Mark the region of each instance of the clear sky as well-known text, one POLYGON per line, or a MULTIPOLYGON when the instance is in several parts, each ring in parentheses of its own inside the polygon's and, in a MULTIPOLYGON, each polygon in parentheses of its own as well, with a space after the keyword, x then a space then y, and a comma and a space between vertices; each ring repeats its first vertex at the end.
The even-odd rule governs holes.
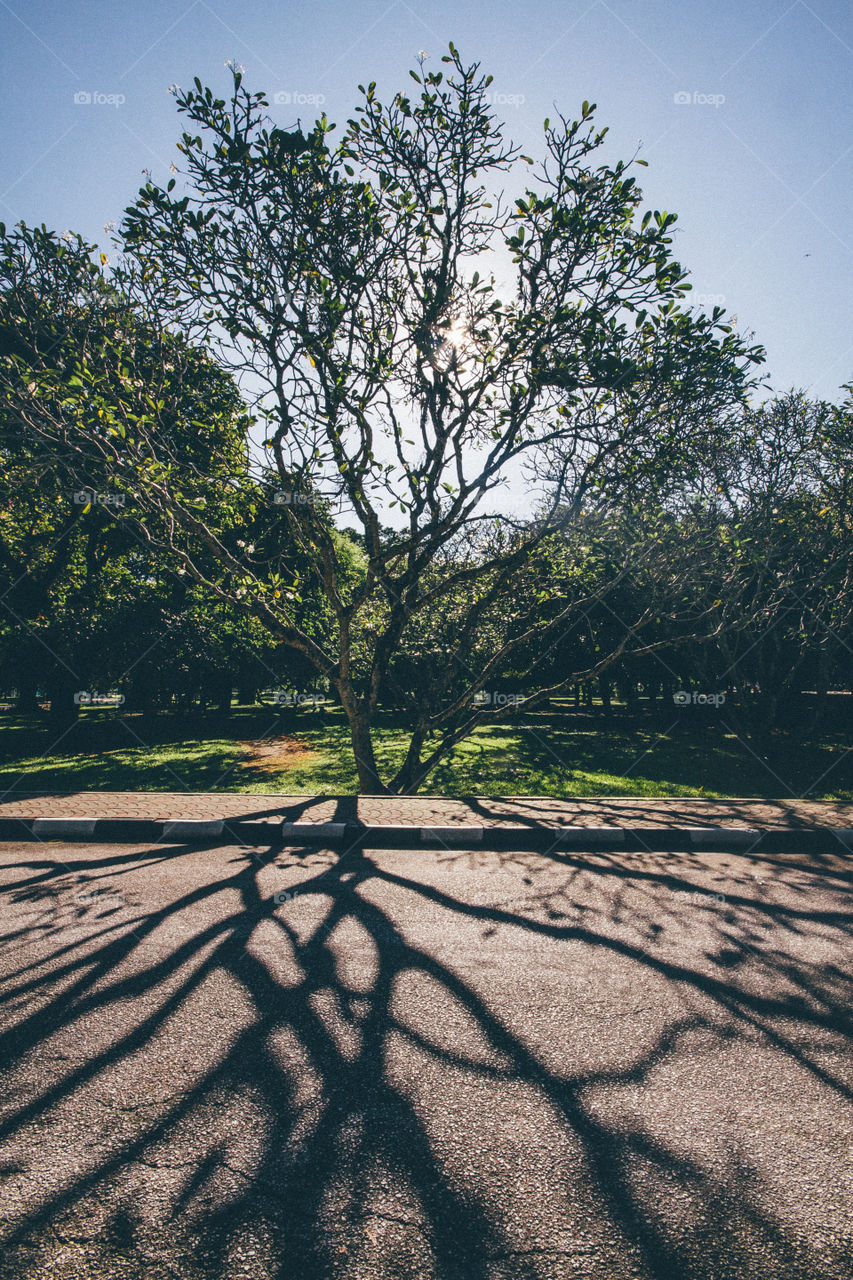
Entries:
POLYGON ((497 107, 523 150, 538 154, 544 117, 558 108, 573 117, 584 98, 599 103, 597 122, 611 126, 611 155, 631 156, 639 143, 650 168, 636 171, 650 206, 679 213, 678 257, 691 270, 693 301, 720 302, 768 349, 768 370, 774 390, 796 386, 832 400, 853 376, 853 108, 853 3, 845 0, 477 0, 464 6, 432 0, 416 6, 404 0, 323 0, 304 6, 264 0, 145 0, 137 6, 99 0, 0 0, 4 64, 3 164, 0 173, 0 219, 71 229, 107 246, 104 224, 120 218, 148 170, 164 184, 183 125, 167 86, 190 84, 195 75, 222 94, 229 86, 226 58, 245 65, 247 87, 284 98, 270 110, 284 128, 323 111, 342 124, 357 103, 356 85, 375 78, 383 101, 409 82, 407 71, 422 48, 437 63, 452 39, 464 57, 493 73, 497 107))

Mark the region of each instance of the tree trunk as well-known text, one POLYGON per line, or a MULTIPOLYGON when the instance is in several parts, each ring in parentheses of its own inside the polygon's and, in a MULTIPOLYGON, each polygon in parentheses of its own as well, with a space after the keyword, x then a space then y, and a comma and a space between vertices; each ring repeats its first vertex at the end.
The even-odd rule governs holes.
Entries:
POLYGON ((390 782, 387 789, 391 794, 410 795, 416 794, 423 780, 420 775, 422 770, 421 753, 426 735, 426 726, 420 719, 413 732, 409 745, 406 758, 397 774, 390 782))
POLYGON ((39 709, 37 697, 38 683, 36 678, 27 677, 21 680, 17 691, 16 710, 19 714, 31 715, 37 713, 39 709))
POLYGON ((388 790, 380 779, 374 753, 370 726, 363 714, 359 712, 350 719, 351 738, 358 772, 359 794, 372 795, 388 794, 388 790))
POLYGON ((144 714, 150 713, 153 709, 158 691, 156 674, 149 664, 140 664, 135 669, 128 688, 125 709, 138 711, 144 714))
POLYGON ((79 715, 80 705, 73 699, 80 681, 63 673, 54 675, 49 679, 47 687, 50 703, 50 719, 55 726, 63 728, 76 722, 79 715))
POLYGON ((351 688, 338 686, 341 701, 349 722, 351 737, 358 777, 358 793, 366 795, 386 795, 390 792, 380 779, 373 746, 369 713, 364 700, 356 695, 351 688))

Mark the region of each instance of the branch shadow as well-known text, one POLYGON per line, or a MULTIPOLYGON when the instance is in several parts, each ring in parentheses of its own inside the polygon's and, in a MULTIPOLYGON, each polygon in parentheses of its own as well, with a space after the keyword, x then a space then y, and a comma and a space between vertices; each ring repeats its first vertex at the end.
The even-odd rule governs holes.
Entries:
POLYGON ((780 1196, 773 1130, 779 1097, 796 1080, 806 1121, 850 1129, 853 980, 843 960, 853 933, 850 859, 833 855, 781 864, 747 857, 704 863, 661 854, 624 859, 608 854, 369 855, 356 844, 341 854, 315 849, 74 851, 60 864, 42 851, 7 857, 2 870, 4 983, 0 1009, 0 1172, 6 1205, 0 1278, 34 1280, 61 1259, 89 1278, 145 1272, 214 1278, 440 1277, 444 1280, 547 1280, 579 1266, 600 1277, 850 1277, 842 1232, 803 1233, 780 1196), (770 1063, 780 1075, 752 1129, 731 1112, 718 1074, 740 1061, 759 1079, 770 1063), (713 1093, 708 1132, 697 1128, 692 1109, 713 1093), (715 893, 713 876, 723 869, 728 892, 715 893))

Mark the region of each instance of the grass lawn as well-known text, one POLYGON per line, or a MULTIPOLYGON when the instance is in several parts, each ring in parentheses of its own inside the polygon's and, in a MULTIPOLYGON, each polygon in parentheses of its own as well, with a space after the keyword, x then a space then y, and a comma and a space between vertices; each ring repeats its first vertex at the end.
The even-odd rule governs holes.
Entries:
MULTIPOLYGON (((688 731, 673 727, 671 714, 657 724, 650 718, 606 720, 594 713, 552 709, 526 715, 523 722, 485 727, 464 742, 435 771, 422 790, 435 794, 586 796, 753 796, 853 800, 853 744, 848 735, 825 734, 812 743, 778 738, 766 763, 709 716, 697 719, 688 731)), ((340 709, 294 710, 236 708, 231 715, 119 714, 115 710, 85 709, 74 726, 60 734, 46 718, 0 714, 0 790, 217 791, 305 794, 352 794, 357 790, 347 727, 340 709)), ((401 719, 390 714, 378 718, 376 753, 385 776, 401 760, 407 738, 401 719)))

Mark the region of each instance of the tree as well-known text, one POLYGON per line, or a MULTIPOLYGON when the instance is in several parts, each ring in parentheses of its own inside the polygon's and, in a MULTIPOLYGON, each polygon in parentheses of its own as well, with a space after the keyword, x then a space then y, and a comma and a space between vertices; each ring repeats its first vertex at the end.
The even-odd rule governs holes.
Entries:
MULTIPOLYGON (((308 133, 270 128, 263 93, 248 93, 236 68, 228 102, 200 83, 176 97, 193 130, 182 136, 183 185, 147 183, 121 225, 122 286, 161 327, 176 326, 189 342, 208 342, 225 367, 254 387, 268 455, 291 502, 283 509, 289 532, 312 568, 308 579, 283 582, 253 555, 240 560, 186 498, 182 478, 137 471, 134 492, 167 530, 194 578, 222 599, 239 599, 281 642, 301 652, 336 689, 348 718, 361 791, 414 791, 438 761, 478 724, 518 713, 514 706, 479 708, 474 699, 536 635, 529 627, 498 625, 492 644, 482 642, 495 620, 512 619, 515 586, 537 548, 590 504, 604 509, 635 488, 676 488, 694 465, 690 434, 710 431, 721 413, 750 389, 750 369, 763 355, 732 332, 718 308, 710 317, 682 309, 687 275, 671 254, 673 213, 640 210, 641 196, 628 162, 606 163, 588 102, 577 119, 545 123, 545 161, 537 167, 509 143, 486 102, 490 78, 464 64, 451 44, 446 72, 411 71, 418 97, 398 92, 386 108, 370 84, 336 146, 325 116, 308 133), (409 662, 411 742, 402 768, 389 780, 379 776, 371 736, 372 719, 402 653, 409 662), (525 474, 542 498, 536 521, 495 521, 491 512, 509 475, 525 474), (321 514, 323 500, 340 506, 361 531, 364 561, 354 574, 321 514), (333 618, 330 634, 320 640, 297 621, 298 599, 312 587, 321 590, 333 618), (449 662, 438 667, 429 644, 419 658, 419 635, 452 614, 456 636, 449 662), (493 188, 525 166, 527 184, 508 197, 493 188), (190 536, 219 564, 218 575, 185 548, 190 536)), ((138 446, 159 462, 154 418, 133 423, 138 446)), ((628 626, 611 654, 598 655, 595 673, 633 640, 628 626)), ((573 681, 572 674, 533 692, 527 706, 573 681)), ((555 630, 571 620, 574 598, 552 619, 555 630)))
POLYGON ((52 711, 64 718, 77 714, 72 695, 122 674, 111 660, 121 646, 115 621, 128 607, 181 571, 180 561, 164 554, 168 533, 152 524, 152 512, 134 501, 133 477, 142 472, 155 483, 176 468, 183 478, 183 500, 204 504, 220 537, 237 541, 251 514, 234 475, 245 475, 249 418, 234 382, 204 353, 176 336, 153 331, 104 273, 104 262, 83 239, 21 224, 8 233, 0 225, 0 453, 0 578, 6 677, 18 686, 22 709, 34 709, 37 687, 48 690, 52 711), (135 425, 145 420, 145 448, 140 452, 135 425))
POLYGON ((853 646, 853 559, 851 555, 853 454, 850 402, 840 405, 811 401, 802 391, 792 391, 744 414, 733 437, 732 450, 719 468, 721 509, 725 514, 724 534, 717 551, 718 571, 728 565, 733 624, 717 641, 717 668, 744 687, 743 731, 767 747, 771 731, 783 720, 793 724, 802 714, 799 692, 810 685, 824 695, 834 678, 849 687, 853 646))

